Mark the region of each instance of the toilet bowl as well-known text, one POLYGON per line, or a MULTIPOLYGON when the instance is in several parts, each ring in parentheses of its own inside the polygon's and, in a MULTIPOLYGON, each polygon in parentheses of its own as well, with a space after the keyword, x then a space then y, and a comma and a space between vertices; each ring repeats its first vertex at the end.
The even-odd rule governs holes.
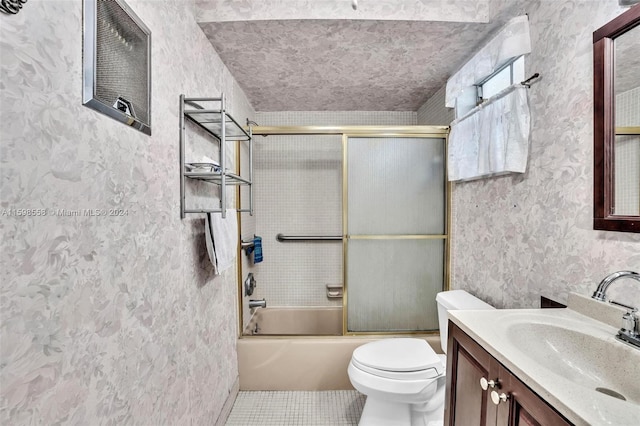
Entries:
MULTIPOLYGON (((348 375, 354 388, 368 397, 359 422, 359 426, 381 426, 385 425, 410 426, 434 426, 442 424, 444 412, 445 375, 446 357, 436 353, 425 340, 414 338, 390 338, 362 345, 354 350, 348 369, 348 375)), ((440 292, 436 297, 442 348, 446 353, 447 335, 447 311, 454 309, 494 309, 491 306, 462 290, 440 292)))
POLYGON ((444 390, 444 365, 441 357, 437 355, 425 340, 412 338, 395 338, 381 340, 363 345, 355 349, 348 369, 349 380, 357 390, 368 396, 360 420, 359 425, 406 425, 421 424, 428 425, 427 421, 442 420, 441 407, 444 403, 444 396, 434 405, 428 406, 440 389, 444 390), (424 417, 426 422, 418 423, 412 421, 412 417, 424 417))

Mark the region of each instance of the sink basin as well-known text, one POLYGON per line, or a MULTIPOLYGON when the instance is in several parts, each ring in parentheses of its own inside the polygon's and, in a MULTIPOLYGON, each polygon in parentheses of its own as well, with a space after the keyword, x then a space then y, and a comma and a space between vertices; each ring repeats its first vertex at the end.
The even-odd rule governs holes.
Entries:
POLYGON ((559 325, 541 322, 519 322, 515 321, 506 327, 505 336, 523 355, 533 360, 542 367, 571 382, 611 397, 625 400, 635 404, 640 404, 640 388, 638 358, 631 352, 636 350, 616 341, 610 331, 603 333, 599 330, 583 330, 571 323, 559 325))

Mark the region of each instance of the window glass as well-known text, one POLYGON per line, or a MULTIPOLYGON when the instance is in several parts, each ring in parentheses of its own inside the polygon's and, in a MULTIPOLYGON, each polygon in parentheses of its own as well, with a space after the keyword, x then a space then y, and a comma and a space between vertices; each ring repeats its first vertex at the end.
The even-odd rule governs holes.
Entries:
POLYGON ((513 62, 489 78, 481 86, 481 96, 478 97, 483 100, 488 99, 516 82, 519 82, 525 80, 524 73, 524 56, 521 56, 513 62))

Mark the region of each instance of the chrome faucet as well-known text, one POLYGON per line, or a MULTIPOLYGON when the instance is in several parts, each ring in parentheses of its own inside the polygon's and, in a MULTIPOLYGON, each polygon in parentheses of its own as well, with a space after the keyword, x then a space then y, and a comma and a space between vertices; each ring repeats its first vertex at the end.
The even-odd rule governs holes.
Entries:
POLYGON ((606 301, 605 295, 608 288, 613 282, 621 278, 631 278, 636 280, 640 283, 640 276, 637 272, 631 271, 619 271, 608 275, 600 282, 595 292, 593 293, 592 298, 601 301, 606 301))
MULTIPOLYGON (((610 303, 626 308, 627 312, 622 316, 622 326, 615 337, 619 340, 640 349, 640 333, 639 320, 637 314, 638 308, 611 300, 610 303)), ((631 278, 640 282, 640 274, 632 271, 619 271, 609 275, 602 280, 591 298, 600 301, 606 301, 605 295, 608 288, 613 282, 621 278, 631 278)))

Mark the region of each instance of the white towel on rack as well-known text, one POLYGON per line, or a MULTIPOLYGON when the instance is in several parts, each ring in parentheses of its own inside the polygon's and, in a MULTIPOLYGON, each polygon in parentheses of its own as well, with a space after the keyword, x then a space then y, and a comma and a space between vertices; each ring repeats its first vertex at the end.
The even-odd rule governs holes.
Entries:
POLYGON ((210 232, 214 249, 214 253, 215 263, 212 259, 216 275, 218 275, 233 265, 237 254, 238 238, 237 216, 235 210, 227 210, 226 214, 226 218, 222 219, 221 214, 213 213, 208 213, 205 223, 206 225, 205 232, 210 232))
POLYGON ((455 125, 452 124, 449 137, 448 156, 448 168, 449 180, 456 180, 465 179, 478 174, 479 160, 479 139, 478 135, 479 131, 479 115, 473 115, 455 125))

